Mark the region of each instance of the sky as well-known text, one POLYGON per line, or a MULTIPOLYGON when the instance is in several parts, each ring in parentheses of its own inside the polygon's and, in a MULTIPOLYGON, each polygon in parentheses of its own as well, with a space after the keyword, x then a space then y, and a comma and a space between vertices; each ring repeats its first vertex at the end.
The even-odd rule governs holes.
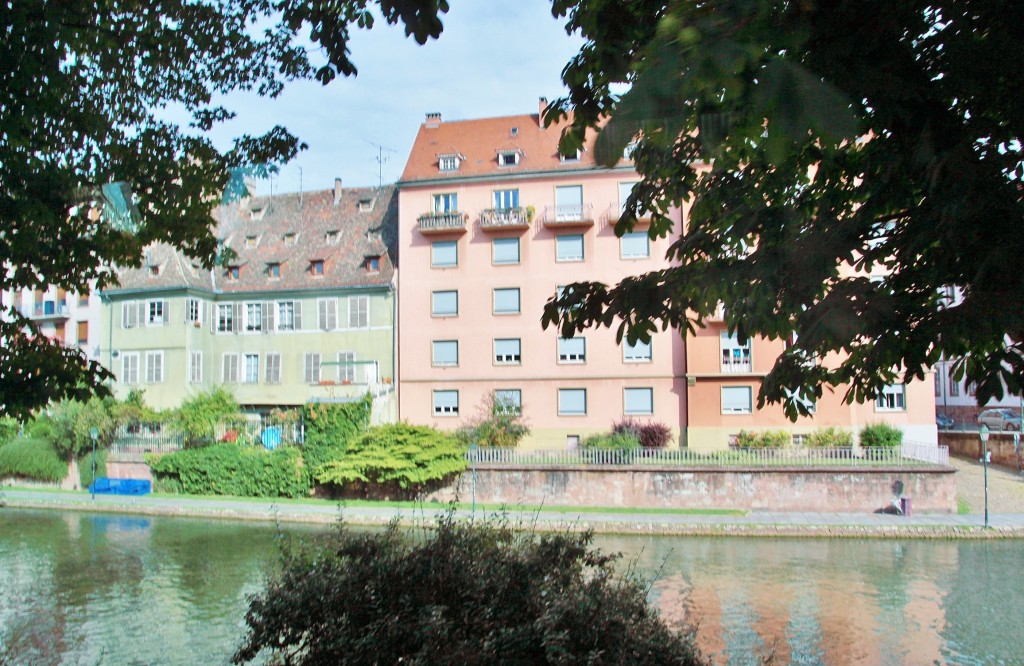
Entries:
POLYGON ((559 75, 567 62, 578 52, 583 40, 565 34, 565 19, 552 18, 550 0, 451 0, 440 39, 421 46, 406 36, 401 25, 389 26, 381 19, 370 32, 354 29, 350 49, 359 76, 337 79, 325 86, 315 82, 292 82, 276 100, 241 95, 229 98, 225 103, 237 113, 237 118, 210 133, 218 148, 228 149, 230 138, 246 133, 261 134, 279 123, 309 145, 272 180, 257 183, 257 194, 320 190, 333 187, 335 177, 341 178, 345 187, 394 183, 400 176, 418 130, 428 112, 440 112, 444 121, 537 112, 538 97, 557 98, 565 92, 559 75))

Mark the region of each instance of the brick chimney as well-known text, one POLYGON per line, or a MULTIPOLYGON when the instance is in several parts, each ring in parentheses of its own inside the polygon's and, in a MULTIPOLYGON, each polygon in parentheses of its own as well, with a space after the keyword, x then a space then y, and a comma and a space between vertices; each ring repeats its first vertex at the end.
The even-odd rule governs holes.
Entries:
POLYGON ((426 116, 425 126, 428 128, 438 128, 442 121, 441 118, 441 113, 437 112, 433 112, 431 113, 427 113, 426 116))
POLYGON ((548 106, 548 98, 541 96, 538 103, 538 123, 540 128, 544 130, 544 114, 548 106))
POLYGON ((333 203, 335 206, 339 205, 342 199, 342 178, 335 178, 334 185, 334 194, 333 203))

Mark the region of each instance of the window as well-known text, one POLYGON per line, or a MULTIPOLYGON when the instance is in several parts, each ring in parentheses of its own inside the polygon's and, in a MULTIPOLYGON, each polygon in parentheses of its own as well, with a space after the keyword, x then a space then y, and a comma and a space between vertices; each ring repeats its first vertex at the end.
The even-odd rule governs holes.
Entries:
POLYGON ((89 302, 89 292, 83 293, 78 293, 78 303, 79 307, 84 307, 88 306, 89 302))
POLYGON ((521 341, 518 337, 508 339, 494 339, 494 361, 498 364, 519 364, 521 361, 521 341))
POLYGON ((321 355, 318 353, 305 353, 304 358, 304 381, 308 384, 316 384, 320 382, 321 362, 321 355))
POLYGON ((458 263, 457 241, 447 240, 443 241, 434 241, 431 245, 431 265, 433 268, 456 267, 458 263))
POLYGON ((432 342, 432 365, 440 367, 452 367, 458 365, 458 342, 455 340, 437 340, 432 342))
POLYGON ((625 147, 623 151, 623 159, 633 160, 633 154, 636 149, 638 145, 638 141, 634 140, 628 143, 625 147))
POLYGON ((231 332, 235 330, 235 304, 221 304, 217 306, 218 319, 217 317, 217 332, 231 332))
POLYGON ((586 415, 587 409, 586 389, 558 389, 558 414, 571 416, 586 415))
POLYGON ((564 363, 582 363, 586 361, 586 345, 584 337, 575 337, 571 338, 558 338, 558 352, 559 362, 564 363))
POLYGON ((976 383, 971 382, 966 386, 967 395, 971 397, 976 397, 976 389, 977 391, 976 383))
POLYGON ((227 279, 232 281, 236 281, 240 279, 240 266, 230 266, 227 268, 226 275, 227 279))
POLYGON ((147 304, 147 318, 146 323, 151 326, 167 324, 168 305, 168 301, 160 300, 155 301, 149 301, 147 304))
POLYGON ((627 201, 633 190, 639 183, 634 181, 635 182, 625 182, 619 183, 619 203, 620 205, 619 210, 620 216, 625 210, 627 201))
POLYGON ((752 371, 750 341, 749 337, 743 345, 739 343, 737 335, 722 331, 720 335, 721 355, 721 373, 743 373, 752 371))
POLYGON ((960 397, 960 383, 951 376, 950 376, 948 381, 949 383, 949 390, 948 395, 951 397, 960 397))
POLYGON ((559 186, 555 188, 556 212, 556 221, 563 222, 579 221, 583 219, 583 199, 582 186, 578 185, 572 186, 559 186))
POLYGON ((267 274, 270 279, 280 279, 280 270, 281 266, 280 263, 275 262, 273 263, 267 263, 267 274))
POLYGON ((163 363, 164 355, 163 351, 147 351, 145 355, 146 369, 145 379, 146 383, 162 383, 164 379, 163 374, 163 363))
POLYGON ((459 169, 460 160, 458 155, 441 155, 439 158, 439 171, 444 172, 451 171, 455 171, 459 169))
POLYGON ((431 310, 432 316, 458 316, 458 293, 456 289, 449 291, 432 291, 431 310))
POLYGON ((89 325, 88 321, 79 321, 77 324, 76 339, 77 345, 81 348, 86 347, 88 342, 89 325))
POLYGON ((338 369, 338 381, 344 383, 355 383, 356 379, 356 356, 354 352, 346 351, 342 351, 337 353, 338 369))
POLYGON ((243 383, 247 383, 254 384, 259 382, 259 353, 246 353, 243 358, 244 366, 243 383))
POLYGON ((442 194, 435 194, 432 198, 432 209, 434 213, 446 213, 457 212, 458 208, 457 197, 457 193, 446 193, 442 194))
POLYGON ((190 351, 189 366, 189 371, 188 375, 189 379, 189 383, 195 384, 202 383, 202 351, 192 350, 190 351))
POLYGON ((337 329, 338 325, 337 314, 337 300, 333 298, 318 299, 318 329, 326 331, 337 329))
POLYGON ((652 341, 644 342, 638 339, 635 344, 630 345, 627 341, 624 346, 624 362, 630 362, 634 363, 643 362, 650 362, 652 359, 652 341))
POLYGON ((222 357, 222 383, 237 383, 239 370, 239 357, 237 353, 224 353, 222 357))
POLYGON ((520 242, 519 238, 495 238, 492 242, 492 262, 496 265, 512 265, 520 263, 520 242))
POLYGON ((310 263, 310 268, 309 268, 311 275, 316 276, 323 276, 324 272, 324 260, 311 260, 310 263))
POLYGON ((725 386, 721 388, 722 414, 748 414, 752 413, 752 389, 748 386, 725 386))
POLYGON ((498 165, 503 167, 514 166, 519 163, 520 153, 518 150, 504 150, 498 152, 497 157, 498 165))
POLYGON ((366 258, 365 267, 367 272, 375 273, 379 272, 380 268, 379 261, 379 256, 370 256, 366 258))
POLYGON ((520 389, 499 389, 494 391, 494 407, 497 412, 501 414, 522 414, 522 395, 520 389))
POLYGON ((125 384, 139 384, 139 352, 131 352, 129 353, 124 353, 122 357, 122 366, 121 381, 125 384))
POLYGON ((653 414, 653 388, 624 388, 624 415, 646 415, 653 414))
POLYGON ((494 208, 501 210, 505 210, 519 207, 519 189, 506 189, 504 190, 496 190, 494 193, 494 208))
POLYGON ((435 416, 458 416, 459 410, 459 396, 457 390, 435 390, 433 393, 433 411, 435 416))
POLYGON ((496 314, 518 314, 520 311, 520 292, 519 288, 497 288, 493 290, 493 312, 496 314))
POLYGON ((328 230, 325 234, 325 239, 326 243, 331 244, 336 244, 339 239, 339 230, 328 230))
POLYGON ((934 374, 934 389, 936 398, 942 396, 942 381, 939 369, 934 374))
MULTIPOLYGON (((135 301, 122 302, 122 328, 133 328, 140 325, 141 321, 145 316, 144 312, 139 311, 145 307, 143 303, 135 301)), ((39 305, 41 296, 36 298, 36 304, 39 305)))
POLYGON ((149 277, 158 277, 160 273, 160 265, 151 265, 149 268, 149 277))
POLYGON ((288 232, 283 235, 283 241, 286 246, 294 246, 297 242, 297 233, 293 232, 288 232))
POLYGON ((265 357, 265 383, 270 384, 277 384, 281 382, 281 353, 267 353, 265 357))
POLYGON ((559 152, 560 161, 564 163, 571 162, 578 162, 581 157, 581 153, 580 149, 575 151, 567 154, 559 152))
POLYGON ((561 262, 568 261, 583 261, 584 257, 584 238, 582 234, 565 234, 556 236, 556 260, 561 262))
POLYGON ((360 328, 364 329, 369 327, 368 310, 369 297, 365 295, 359 296, 350 296, 348 299, 348 328, 360 328))
POLYGON ((257 247, 258 243, 258 236, 254 235, 246 236, 245 242, 246 248, 253 248, 257 247))
POLYGON ((368 198, 364 199, 358 199, 358 212, 368 212, 372 211, 373 207, 373 200, 368 198))
POLYGON ((186 322, 201 325, 202 321, 203 303, 199 299, 191 298, 186 299, 186 322))
POLYGON ((284 331, 301 330, 301 303, 296 301, 283 301, 277 303, 277 330, 284 331))
POLYGON ((244 330, 248 332, 259 332, 263 330, 263 304, 259 303, 246 303, 244 312, 245 318, 244 330))
POLYGON ((901 383, 886 386, 876 398, 876 411, 906 411, 905 385, 901 383))
POLYGON ((625 259, 648 258, 650 255, 650 242, 649 237, 646 231, 634 231, 625 233, 620 240, 620 258, 625 259))

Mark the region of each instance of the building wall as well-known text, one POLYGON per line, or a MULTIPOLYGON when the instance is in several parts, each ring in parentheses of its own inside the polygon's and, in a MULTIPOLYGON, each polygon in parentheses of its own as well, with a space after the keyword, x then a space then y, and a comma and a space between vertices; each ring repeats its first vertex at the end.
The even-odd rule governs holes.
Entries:
POLYGON ((423 185, 415 183, 401 186, 399 200, 401 261, 400 338, 401 385, 399 415, 403 419, 451 430, 479 414, 487 393, 497 389, 520 389, 523 414, 533 433, 523 446, 538 448, 565 448, 571 438, 609 430, 612 423, 624 417, 624 388, 652 388, 653 412, 635 417, 665 423, 679 436, 686 397, 682 376, 685 364, 681 337, 673 330, 654 334, 650 361, 626 362, 622 346, 616 343, 614 328, 583 331, 586 347, 585 362, 560 362, 556 330, 543 330, 540 323, 544 303, 556 293, 557 287, 586 279, 614 284, 625 276, 643 273, 665 266, 664 254, 673 238, 650 241, 648 257, 624 259, 613 226, 620 212, 620 183, 636 182, 637 176, 630 168, 611 171, 586 171, 423 185), (480 228, 480 211, 494 207, 494 190, 518 188, 520 207, 533 206, 536 212, 527 230, 493 232, 480 228), (554 205, 557 185, 583 185, 583 201, 591 206, 594 225, 556 229, 544 225, 546 207, 554 205), (424 234, 417 227, 417 218, 431 209, 434 194, 456 193, 459 211, 469 216, 465 233, 424 234), (559 389, 585 389, 587 413, 573 417, 558 414, 559 389), (493 314, 493 289, 519 288, 521 305, 519 314, 493 314), (519 238, 519 264, 496 264, 493 260, 493 241, 497 238, 519 238), (557 236, 579 234, 584 238, 582 261, 558 261, 557 236), (436 316, 431 313, 432 291, 458 291, 458 316, 436 316), (432 242, 456 241, 458 266, 441 268, 431 266, 432 242), (433 364, 432 341, 458 341, 458 366, 438 367, 433 364), (520 339, 521 362, 497 364, 494 354, 494 339, 520 339), (434 414, 433 391, 458 390, 458 414, 434 414))
POLYGON ((98 294, 91 292, 80 294, 53 287, 39 290, 3 291, 3 303, 5 307, 14 307, 38 324, 43 334, 68 346, 78 347, 89 360, 100 360, 98 352, 101 345, 100 326, 101 306, 98 294))

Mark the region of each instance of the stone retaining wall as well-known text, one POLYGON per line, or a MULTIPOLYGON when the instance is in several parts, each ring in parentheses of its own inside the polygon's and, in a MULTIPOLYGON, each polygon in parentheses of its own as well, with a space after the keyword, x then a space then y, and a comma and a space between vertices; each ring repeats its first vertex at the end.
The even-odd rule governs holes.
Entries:
MULTIPOLYGON (((980 460, 982 455, 982 447, 978 432, 964 431, 966 432, 944 431, 939 433, 939 444, 948 447, 951 455, 972 459, 980 460)), ((1001 465, 1016 470, 1018 466, 1018 460, 1012 433, 990 433, 988 444, 988 449, 991 453, 991 461, 995 464, 1001 465)))
MULTIPOLYGON (((913 511, 948 513, 957 511, 955 469, 939 466, 909 468, 836 468, 812 470, 787 468, 763 469, 707 469, 592 467, 555 468, 533 467, 494 467, 478 465, 475 472, 475 498, 478 503, 542 505, 756 510, 790 512, 870 512, 892 505, 895 481, 903 482, 903 496, 911 498, 913 511)), ((430 499, 448 501, 456 496, 462 501, 469 501, 473 493, 473 472, 466 471, 456 484, 433 494, 430 499)))

